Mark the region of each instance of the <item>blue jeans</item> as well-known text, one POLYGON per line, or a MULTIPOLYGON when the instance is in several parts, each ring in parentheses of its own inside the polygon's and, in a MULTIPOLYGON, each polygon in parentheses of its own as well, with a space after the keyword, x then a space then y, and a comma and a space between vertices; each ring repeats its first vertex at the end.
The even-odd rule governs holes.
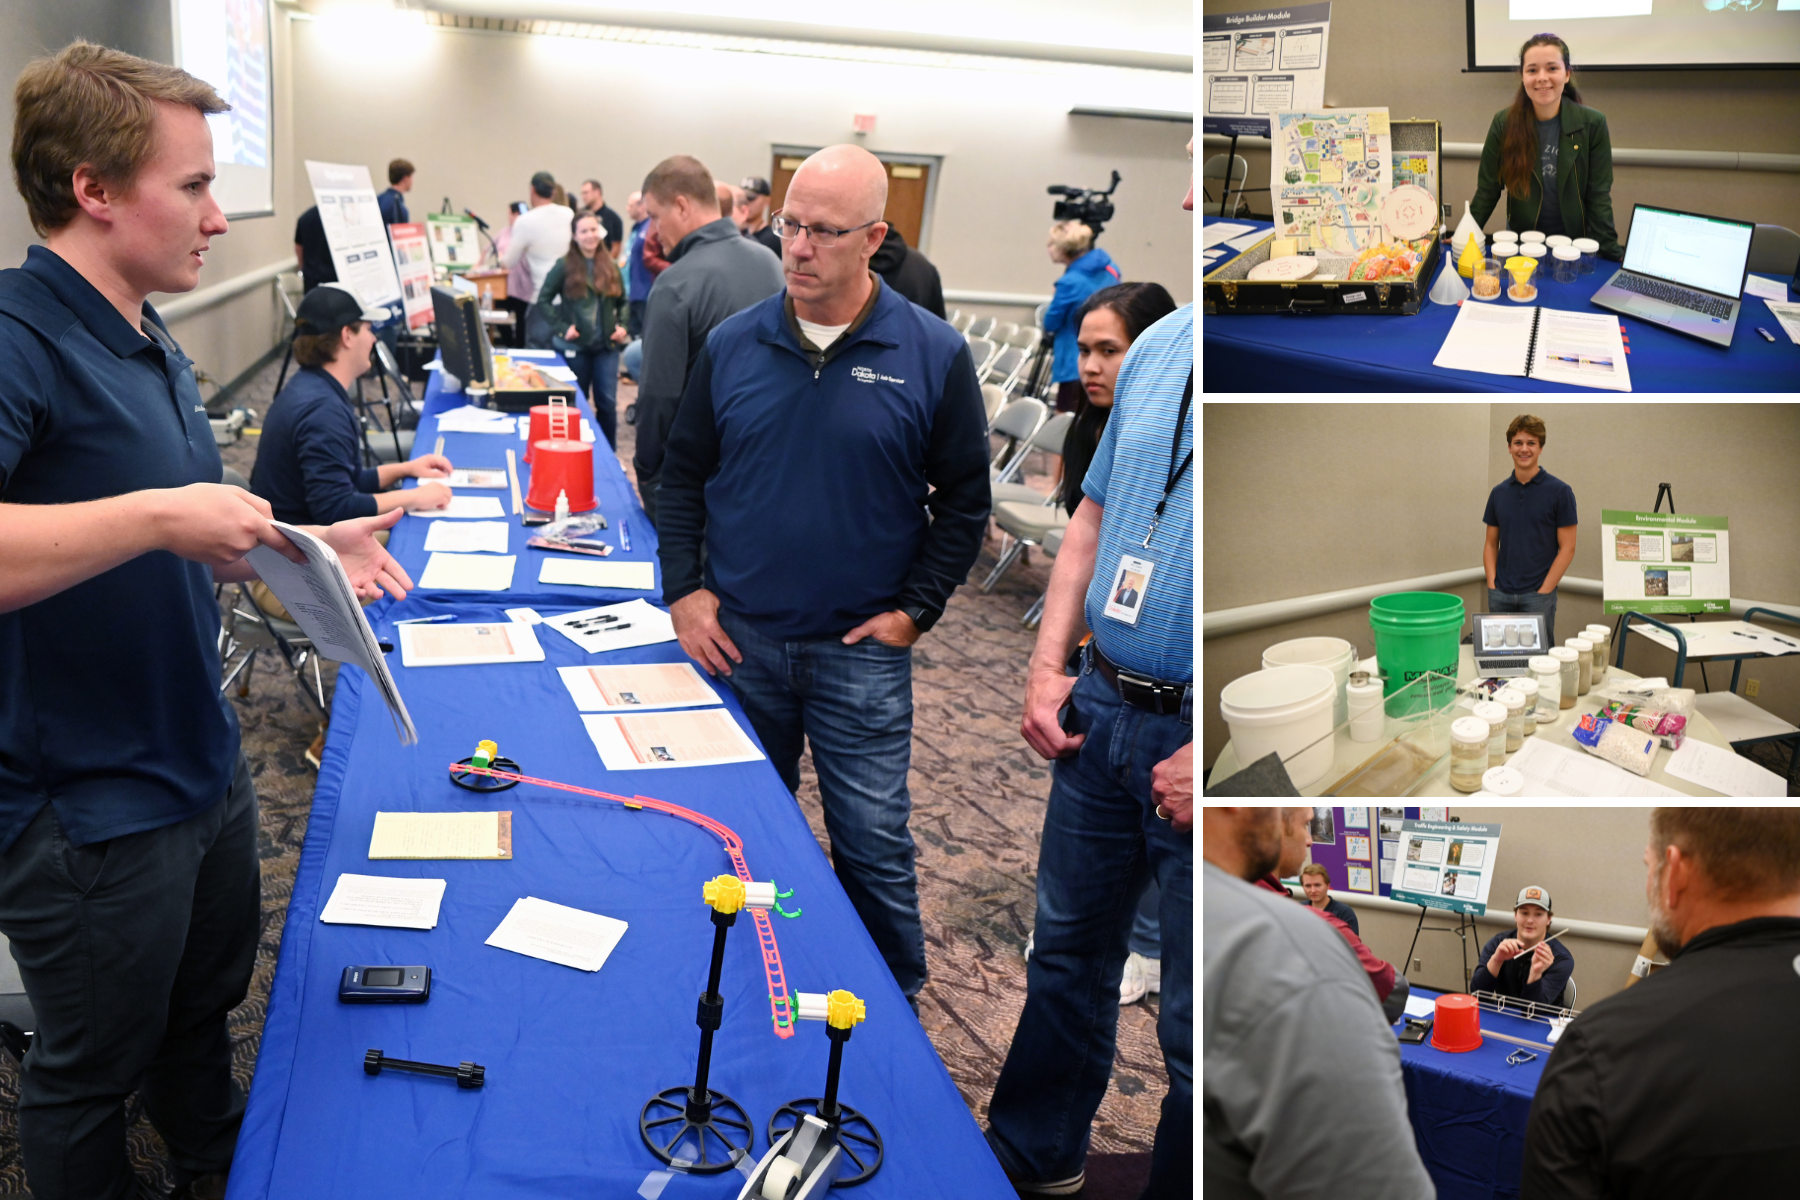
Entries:
POLYGON ((908 826, 911 801, 907 783, 912 733, 911 650, 887 646, 870 638, 848 646, 836 638, 782 643, 765 638, 740 618, 720 608, 718 621, 744 657, 725 679, 741 703, 774 768, 791 792, 800 786, 798 763, 805 742, 810 742, 836 875, 904 995, 915 997, 926 981, 927 970, 915 868, 915 845, 908 826))
POLYGON ((620 353, 617 349, 601 352, 565 348, 561 353, 576 376, 576 382, 593 407, 603 436, 609 446, 616 448, 616 406, 620 353))
POLYGON ((1159 959, 1161 954, 1160 917, 1160 888, 1153 878, 1146 888, 1137 908, 1136 914, 1128 941, 1128 949, 1148 959, 1159 959))
POLYGON ((622 352, 622 368, 625 375, 635 381, 640 381, 642 367, 643 347, 642 338, 638 337, 629 342, 622 352))
POLYGON ((1554 636, 1554 625, 1557 596, 1556 590, 1546 594, 1536 592, 1510 593, 1490 588, 1487 592, 1489 613, 1541 613, 1545 614, 1546 636, 1546 646, 1553 647, 1558 644, 1554 636))
POLYGON ((1162 989, 1158 1033, 1170 1079, 1155 1143, 1148 1196, 1192 1196, 1193 838, 1153 814, 1151 769, 1193 740, 1191 718, 1152 714, 1127 706, 1089 663, 1074 686, 1064 728, 1087 736, 1077 755, 1056 761, 1039 853, 1034 951, 1027 965, 1028 998, 989 1106, 988 1141, 1008 1174, 1020 1181, 1048 1182, 1072 1177, 1084 1167, 1092 1119, 1103 1097, 1114 1065, 1120 984, 1139 896, 1150 878, 1160 886, 1162 989))

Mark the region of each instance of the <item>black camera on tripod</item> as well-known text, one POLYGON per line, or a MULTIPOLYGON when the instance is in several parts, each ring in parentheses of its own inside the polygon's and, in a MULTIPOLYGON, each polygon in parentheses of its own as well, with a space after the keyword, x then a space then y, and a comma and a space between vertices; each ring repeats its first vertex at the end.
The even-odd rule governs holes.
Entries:
POLYGON ((1083 189, 1065 185, 1052 185, 1047 190, 1048 194, 1061 197, 1054 206, 1053 219, 1057 221, 1074 220, 1087 225, 1097 237, 1106 223, 1114 217, 1115 209, 1110 199, 1122 176, 1114 169, 1108 186, 1105 190, 1083 189))

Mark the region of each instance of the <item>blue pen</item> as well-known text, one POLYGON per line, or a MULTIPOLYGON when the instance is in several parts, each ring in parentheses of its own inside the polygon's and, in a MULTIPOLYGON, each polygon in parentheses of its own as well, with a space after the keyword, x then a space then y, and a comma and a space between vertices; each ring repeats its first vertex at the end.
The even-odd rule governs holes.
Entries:
POLYGON ((631 547, 627 521, 623 518, 620 519, 620 534, 621 548, 629 553, 631 547))
POLYGON ((413 618, 394 621, 395 625, 419 623, 428 623, 455 620, 454 614, 446 614, 442 615, 413 618))

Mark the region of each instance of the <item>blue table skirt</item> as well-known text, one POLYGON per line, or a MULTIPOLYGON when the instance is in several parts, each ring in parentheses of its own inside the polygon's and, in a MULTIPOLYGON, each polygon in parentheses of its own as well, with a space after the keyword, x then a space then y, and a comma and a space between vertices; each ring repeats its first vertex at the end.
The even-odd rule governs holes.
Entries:
MULTIPOLYGON (((659 1165, 639 1141, 639 1109, 659 1089, 692 1084, 698 1043, 694 1002, 704 987, 713 930, 700 885, 732 867, 718 840, 701 828, 665 815, 527 785, 485 798, 448 783, 447 765, 490 737, 530 775, 629 795, 642 793, 712 814, 741 835, 750 872, 792 891, 799 919, 773 918, 790 992, 847 988, 867 1002, 868 1018, 844 1049, 842 1099, 872 1118, 886 1141, 886 1163, 858 1197, 1009 1197, 1013 1194, 965 1104, 844 895, 802 812, 766 762, 664 771, 606 772, 554 667, 581 663, 682 661, 674 642, 589 657, 558 633, 540 628, 546 663, 405 669, 394 653, 390 667, 420 731, 420 745, 402 748, 370 680, 353 666, 340 670, 329 736, 287 919, 252 1091, 232 1173, 231 1196, 309 1199, 411 1195, 472 1198, 631 1197, 659 1165), (370 861, 365 857, 376 811, 459 811, 511 810, 515 859, 508 861, 370 861), (631 927, 601 970, 591 974, 483 945, 516 900, 527 895, 627 920, 631 927), (342 872, 448 880, 437 929, 420 931, 320 924, 317 915, 342 872), (335 998, 340 971, 350 964, 429 964, 435 973, 430 1001, 420 1006, 344 1006, 335 998), (365 1076, 361 1058, 372 1047, 395 1057, 452 1064, 471 1059, 488 1070, 482 1091, 460 1091, 448 1081, 394 1073, 365 1076)), ((774 1035, 754 925, 746 915, 729 934, 722 987, 726 1017, 715 1043, 711 1084, 743 1104, 757 1129, 756 1156, 766 1151, 765 1123, 779 1104, 823 1091, 829 1045, 820 1022, 806 1022, 786 1041, 774 1035)), ((392 618, 454 611, 460 620, 501 620, 500 605, 415 597, 373 612, 377 635, 392 638, 392 618)), ((664 1197, 734 1197, 745 1179, 738 1172, 673 1178, 664 1197)), ((726 706, 750 733, 730 690, 719 685, 726 706)))
MULTIPOLYGON (((1447 1053, 1429 1045, 1400 1045, 1408 1108, 1421 1158, 1436 1184, 1439 1200, 1515 1200, 1519 1196, 1524 1140, 1532 1101, 1550 1054, 1538 1049, 1538 1059, 1514 1067, 1505 1058, 1521 1047, 1488 1036, 1478 1048, 1464 1053, 1447 1053)), ((1549 1030, 1545 1024, 1483 1010, 1480 1014, 1482 1029, 1543 1043, 1549 1030)), ((1434 1001, 1439 993, 1415 988, 1413 995, 1434 1001)))
MULTIPOLYGON (((1600 398, 1625 394, 1516 377, 1446 369, 1433 366, 1457 311, 1428 301, 1417 315, 1202 315, 1204 391, 1209 392, 1468 392, 1529 391, 1574 393, 1600 398)), ((1730 347, 1717 347, 1635 318, 1622 317, 1634 393, 1792 392, 1800 389, 1800 347, 1787 338, 1761 298, 1746 296, 1730 347), (1760 324, 1779 339, 1769 344, 1755 330, 1760 324)), ((1538 303, 1552 308, 1591 313, 1607 312, 1589 302, 1592 295, 1609 280, 1619 265, 1601 260, 1595 273, 1568 285, 1544 279, 1538 303)), ((1270 228, 1265 222, 1238 222, 1270 228)))
MULTIPOLYGON (((499 499, 509 530, 509 553, 516 556, 512 585, 506 593, 416 590, 415 597, 443 600, 458 599, 477 604, 504 598, 503 607, 566 603, 586 608, 636 598, 661 600, 661 574, 656 535, 624 471, 599 430, 586 397, 578 392, 579 411, 595 429, 594 486, 599 509, 609 520, 609 528, 596 536, 614 546, 614 553, 605 560, 528 548, 525 543, 537 530, 523 526, 519 518, 511 515, 511 490, 461 489, 458 495, 499 499), (538 583, 541 564, 550 557, 572 561, 597 562, 647 561, 654 565, 656 588, 651 592, 538 583), (618 533, 622 520, 628 523, 631 549, 623 550, 618 533)), ((458 468, 505 469, 509 447, 518 459, 521 498, 529 494, 531 466, 523 460, 526 441, 516 436, 454 432, 445 434, 445 453, 458 468)), ((420 580, 430 555, 423 548, 433 522, 452 519, 406 516, 394 528, 388 548, 416 583, 420 580)), ((427 384, 423 410, 414 444, 414 456, 430 451, 438 435, 437 414, 467 404, 464 394, 443 392, 440 371, 433 371, 427 384)), ((417 486, 417 480, 406 480, 405 487, 417 486)), ((518 414, 522 425, 529 414, 518 414)))

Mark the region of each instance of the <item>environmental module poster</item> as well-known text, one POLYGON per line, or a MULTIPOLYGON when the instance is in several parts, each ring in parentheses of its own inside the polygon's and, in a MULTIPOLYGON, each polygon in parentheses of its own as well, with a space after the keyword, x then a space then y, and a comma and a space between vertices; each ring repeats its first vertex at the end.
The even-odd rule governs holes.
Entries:
POLYGON ((1408 819, 1402 823, 1398 845, 1398 862, 1390 899, 1458 913, 1485 914, 1501 835, 1502 825, 1408 819))
POLYGON ((1730 613, 1728 518, 1602 509, 1602 571, 1604 610, 1608 616, 1632 610, 1649 615, 1673 613, 1730 613))
POLYGON ((360 164, 334 164, 307 160, 305 164, 339 282, 350 289, 365 307, 387 307, 396 316, 403 309, 403 295, 385 225, 376 202, 368 166, 360 164))
POLYGON ((1283 110, 1322 108, 1331 8, 1328 2, 1203 17, 1203 133, 1211 134, 1270 137, 1272 115, 1283 110))

